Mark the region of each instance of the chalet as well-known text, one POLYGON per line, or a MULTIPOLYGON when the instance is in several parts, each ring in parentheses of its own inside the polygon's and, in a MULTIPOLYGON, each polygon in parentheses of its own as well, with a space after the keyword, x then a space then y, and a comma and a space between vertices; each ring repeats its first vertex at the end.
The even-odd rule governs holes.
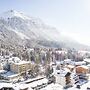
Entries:
POLYGON ((76 73, 79 74, 87 74, 89 70, 87 66, 81 65, 82 66, 77 66, 76 69, 76 73))

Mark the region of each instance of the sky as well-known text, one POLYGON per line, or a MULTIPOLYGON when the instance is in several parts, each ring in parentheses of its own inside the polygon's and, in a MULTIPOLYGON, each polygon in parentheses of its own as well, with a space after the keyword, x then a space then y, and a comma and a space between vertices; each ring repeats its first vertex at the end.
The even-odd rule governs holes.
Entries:
POLYGON ((12 9, 15 10, 22 12, 23 12, 28 15, 42 19, 42 21, 51 26, 55 27, 59 30, 61 34, 69 37, 74 39, 79 42, 83 44, 89 45, 90 47, 90 0, 0 0, 0 13, 3 13, 4 12, 12 9))

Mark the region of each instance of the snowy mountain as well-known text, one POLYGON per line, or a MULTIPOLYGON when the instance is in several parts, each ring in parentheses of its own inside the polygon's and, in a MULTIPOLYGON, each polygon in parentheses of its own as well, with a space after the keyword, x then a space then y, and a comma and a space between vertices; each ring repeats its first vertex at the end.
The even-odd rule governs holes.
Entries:
MULTIPOLYGON (((53 27, 51 27, 47 25, 41 20, 37 18, 31 17, 28 16, 23 14, 23 13, 18 12, 14 10, 10 10, 10 11, 5 12, 0 15, 0 40, 1 44, 2 42, 6 44, 21 45, 29 45, 34 47, 35 46, 44 46, 51 47, 49 46, 53 47, 56 46, 54 47, 59 47, 63 46, 63 47, 67 45, 68 47, 68 44, 67 39, 63 38, 63 36, 61 36, 57 29, 53 27)), ((71 45, 72 39, 71 41, 68 39, 70 42, 71 45)))
POLYGON ((55 30, 55 28, 50 27, 46 25, 39 19, 26 16, 21 13, 20 13, 16 11, 11 10, 7 12, 6 12, 1 15, 1 21, 2 19, 4 23, 3 24, 7 25, 9 29, 10 28, 12 31, 16 31, 14 32, 16 33, 22 38, 23 35, 26 39, 37 39, 35 38, 42 39, 40 38, 44 39, 47 39, 52 41, 53 40, 57 40, 58 39, 57 34, 57 30, 55 30))
POLYGON ((34 44, 35 41, 35 44, 43 44, 43 46, 45 42, 50 42, 48 41, 52 42, 55 41, 53 42, 57 42, 59 38, 59 34, 57 33, 59 33, 56 29, 45 24, 39 19, 27 16, 22 13, 12 10, 5 12, 0 15, 0 39, 4 41, 7 39, 7 43, 8 41, 9 40, 15 42, 15 43, 19 41, 21 42, 22 41, 27 41, 27 40, 31 42, 32 40, 34 44), (14 41, 15 40, 17 41, 14 41))

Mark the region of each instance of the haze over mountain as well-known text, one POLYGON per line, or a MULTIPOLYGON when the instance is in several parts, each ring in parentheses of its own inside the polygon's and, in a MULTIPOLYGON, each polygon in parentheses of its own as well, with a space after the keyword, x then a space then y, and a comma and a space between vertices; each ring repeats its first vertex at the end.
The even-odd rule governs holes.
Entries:
POLYGON ((77 48, 81 48, 85 47, 86 49, 86 46, 82 45, 75 41, 67 37, 62 36, 59 31, 55 28, 45 24, 43 21, 38 18, 28 16, 23 14, 23 13, 15 11, 16 10, 8 10, 10 11, 5 12, 0 15, 0 42, 5 44, 8 45, 27 45, 31 47, 40 47, 44 46, 47 47, 68 47, 77 48))

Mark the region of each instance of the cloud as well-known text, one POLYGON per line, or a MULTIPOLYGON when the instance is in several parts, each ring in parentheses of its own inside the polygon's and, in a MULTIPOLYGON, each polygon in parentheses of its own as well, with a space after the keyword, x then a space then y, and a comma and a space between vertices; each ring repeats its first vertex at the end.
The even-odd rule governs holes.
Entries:
POLYGON ((89 40, 90 37, 90 36, 89 36, 86 34, 81 34, 83 33, 79 34, 81 33, 69 32, 64 32, 66 31, 60 33, 62 34, 62 35, 73 39, 77 41, 82 44, 89 45, 90 47, 90 38, 89 40))

